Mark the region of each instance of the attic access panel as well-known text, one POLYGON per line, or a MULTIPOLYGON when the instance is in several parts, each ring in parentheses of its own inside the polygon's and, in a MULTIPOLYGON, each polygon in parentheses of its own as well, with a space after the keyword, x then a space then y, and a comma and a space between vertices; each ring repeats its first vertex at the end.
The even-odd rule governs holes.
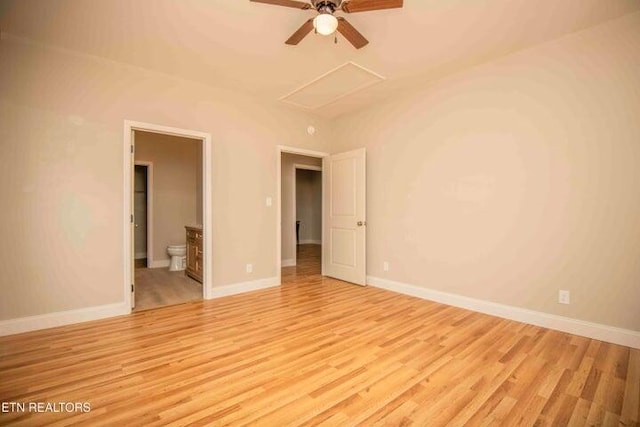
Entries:
POLYGON ((320 108, 384 80, 384 77, 353 62, 348 62, 326 73, 286 95, 280 98, 281 101, 306 109, 312 110, 320 108))

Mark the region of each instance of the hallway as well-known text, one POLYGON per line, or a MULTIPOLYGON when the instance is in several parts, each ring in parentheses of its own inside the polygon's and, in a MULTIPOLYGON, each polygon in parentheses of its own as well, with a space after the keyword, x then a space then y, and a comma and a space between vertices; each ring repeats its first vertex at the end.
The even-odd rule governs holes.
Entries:
POLYGON ((282 284, 293 282, 297 279, 309 276, 321 274, 321 245, 313 244, 299 244, 296 249, 297 265, 295 266, 282 268, 282 284))

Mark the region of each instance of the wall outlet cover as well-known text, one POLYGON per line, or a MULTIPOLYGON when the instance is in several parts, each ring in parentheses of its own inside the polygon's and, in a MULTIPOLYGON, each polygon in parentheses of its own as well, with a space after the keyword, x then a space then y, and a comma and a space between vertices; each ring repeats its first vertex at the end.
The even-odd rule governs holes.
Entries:
POLYGON ((563 304, 570 304, 570 291, 566 290, 559 290, 558 297, 558 303, 563 304))

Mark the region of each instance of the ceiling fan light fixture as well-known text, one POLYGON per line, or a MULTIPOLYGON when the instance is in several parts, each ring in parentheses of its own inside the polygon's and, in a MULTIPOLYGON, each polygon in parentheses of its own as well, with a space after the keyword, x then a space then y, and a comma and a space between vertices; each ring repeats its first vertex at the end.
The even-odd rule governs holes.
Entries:
POLYGON ((336 17, 331 14, 327 13, 321 13, 314 18, 313 23, 315 29, 319 34, 324 35, 328 35, 333 34, 336 30, 338 26, 338 21, 336 17))

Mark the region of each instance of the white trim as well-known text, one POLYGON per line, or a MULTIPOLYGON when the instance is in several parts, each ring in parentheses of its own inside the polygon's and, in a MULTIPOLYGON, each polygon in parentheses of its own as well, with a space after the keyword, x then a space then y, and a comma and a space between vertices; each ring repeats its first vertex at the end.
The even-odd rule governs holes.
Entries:
POLYGON ((167 260, 159 260, 149 261, 148 259, 147 266, 149 268, 168 268, 170 265, 171 260, 169 259, 165 259, 167 260))
POLYGON ((154 175, 153 162, 139 160, 135 160, 135 152, 134 154, 134 165, 143 166, 147 168, 147 219, 146 217, 147 227, 146 233, 147 239, 147 255, 144 257, 147 258, 147 266, 149 269, 151 263, 154 258, 153 244, 154 244, 153 232, 154 228, 153 193, 154 195, 153 189, 154 175))
POLYGON ((124 270, 124 302, 129 308, 127 313, 131 313, 131 278, 133 270, 132 259, 130 216, 132 212, 131 199, 132 160, 131 149, 133 132, 137 130, 202 140, 202 150, 203 174, 202 178, 203 206, 203 243, 205 256, 203 278, 203 299, 212 299, 212 277, 213 232, 212 209, 212 143, 211 134, 203 132, 128 120, 124 120, 124 136, 123 140, 124 164, 124 191, 123 240, 124 248, 123 252, 124 270))
MULTIPOLYGON (((294 164, 294 166, 291 171, 291 193, 290 197, 291 201, 291 216, 293 220, 293 224, 286 224, 289 225, 293 225, 296 230, 298 226, 297 219, 297 172, 294 164)), ((294 264, 297 264, 297 238, 300 232, 296 231, 297 232, 292 233, 291 238, 290 247, 294 248, 293 255, 294 264)))
POLYGON ((281 223, 282 209, 282 200, 281 196, 282 190, 282 175, 281 171, 282 165, 282 147, 279 146, 275 148, 277 152, 276 159, 276 198, 275 202, 276 206, 276 249, 275 253, 276 259, 276 271, 277 283, 281 283, 282 253, 282 227, 281 223))
POLYGON ((297 264, 296 259, 283 259, 281 262, 281 267, 289 267, 296 266, 297 264))
POLYGON ((315 244, 320 245, 322 244, 322 240, 307 239, 305 240, 300 240, 299 244, 315 244))
POLYGON ((0 321, 0 336, 3 336, 60 326, 112 317, 122 315, 130 314, 130 307, 123 302, 120 303, 98 306, 45 314, 0 321))
POLYGON ((280 283, 277 277, 267 278, 244 282, 218 287, 214 287, 212 290, 212 298, 217 298, 249 292, 279 286, 280 283))
POLYGON ((202 145, 202 179, 203 239, 204 253, 203 288, 203 295, 204 299, 209 299, 213 298, 212 291, 213 279, 213 203, 212 199, 213 195, 212 149, 212 142, 210 134, 205 134, 202 145))
POLYGON ((439 291, 371 276, 367 276, 367 283, 372 286, 444 304, 462 308, 503 318, 599 340, 640 349, 640 332, 566 317, 487 301, 439 291))
POLYGON ((285 152, 286 153, 306 156, 311 157, 322 158, 331 155, 328 153, 305 149, 290 146, 278 145, 277 148, 278 152, 281 153, 285 152))
POLYGON ((282 154, 285 153, 303 155, 311 157, 322 158, 329 156, 329 153, 321 152, 300 148, 281 145, 276 146, 276 186, 277 190, 276 205, 277 203, 276 211, 276 260, 275 260, 277 276, 277 283, 281 284, 282 252, 282 226, 281 222, 282 214, 282 201, 281 197, 282 193, 282 154))

